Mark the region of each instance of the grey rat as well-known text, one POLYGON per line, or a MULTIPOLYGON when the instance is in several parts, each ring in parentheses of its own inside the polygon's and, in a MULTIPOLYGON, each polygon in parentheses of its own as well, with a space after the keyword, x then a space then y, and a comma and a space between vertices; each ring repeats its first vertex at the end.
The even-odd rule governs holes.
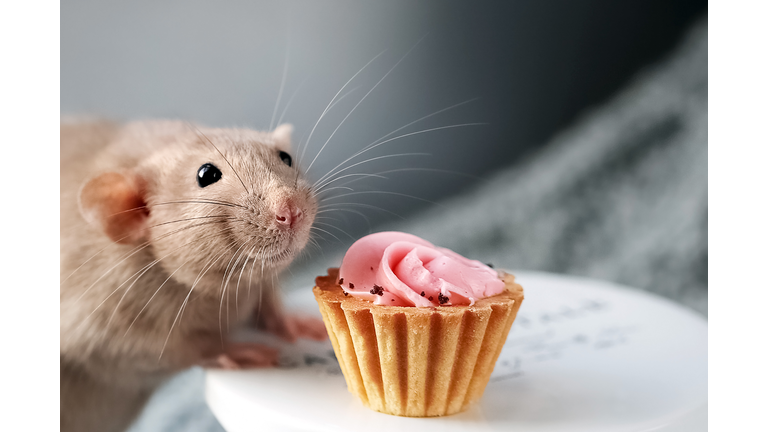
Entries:
POLYGON ((267 346, 230 342, 227 333, 248 320, 290 341, 300 336, 320 340, 327 338, 322 320, 289 316, 283 311, 275 278, 307 244, 318 205, 312 190, 290 157, 290 125, 282 125, 269 133, 243 129, 201 128, 173 120, 122 124, 99 122, 61 122, 61 260, 60 313, 61 431, 122 431, 130 425, 156 387, 173 374, 194 365, 231 368, 274 365, 278 352, 267 346))

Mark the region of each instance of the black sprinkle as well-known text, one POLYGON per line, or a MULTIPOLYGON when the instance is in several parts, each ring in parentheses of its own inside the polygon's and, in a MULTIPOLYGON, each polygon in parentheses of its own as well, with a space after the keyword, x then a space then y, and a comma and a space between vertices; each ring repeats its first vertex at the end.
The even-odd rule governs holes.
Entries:
POLYGON ((354 289, 354 285, 353 283, 349 283, 349 287, 350 289, 354 289))
POLYGON ((429 296, 428 299, 429 301, 433 301, 433 296, 429 296))
POLYGON ((487 263, 486 265, 491 268, 494 268, 494 265, 491 263, 487 263))
POLYGON ((370 291, 371 294, 380 295, 378 296, 383 296, 384 292, 383 288, 380 286, 374 284, 372 289, 370 291))
POLYGON ((420 295, 423 297, 425 296, 425 292, 423 290, 420 295))
POLYGON ((444 304, 448 302, 449 301, 449 297, 442 295, 442 293, 439 293, 438 296, 438 300, 440 304, 444 304))
POLYGON ((345 291, 343 291, 344 296, 348 296, 349 294, 345 291))
POLYGON ((338 284, 339 282, 339 285, 343 284, 344 280, 343 278, 340 278, 338 284))
POLYGON ((371 271, 372 271, 375 269, 372 267, 370 267, 371 271))

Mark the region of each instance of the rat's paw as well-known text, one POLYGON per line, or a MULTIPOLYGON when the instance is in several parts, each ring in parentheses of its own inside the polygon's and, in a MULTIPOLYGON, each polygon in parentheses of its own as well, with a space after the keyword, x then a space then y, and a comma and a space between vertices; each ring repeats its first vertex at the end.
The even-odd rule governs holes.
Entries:
POLYGON ((322 320, 313 317, 286 315, 281 317, 275 317, 268 320, 264 320, 262 328, 289 342, 294 342, 299 338, 303 338, 320 341, 326 340, 328 338, 325 326, 322 320))
POLYGON ((203 365, 205 367, 230 370, 276 366, 278 364, 279 352, 277 349, 264 345, 249 343, 231 343, 226 347, 225 352, 219 355, 215 358, 204 362, 203 365))
POLYGON ((304 338, 319 341, 325 341, 328 337, 325 325, 323 321, 314 317, 298 316, 288 316, 286 319, 288 329, 292 332, 293 339, 300 338, 304 338))

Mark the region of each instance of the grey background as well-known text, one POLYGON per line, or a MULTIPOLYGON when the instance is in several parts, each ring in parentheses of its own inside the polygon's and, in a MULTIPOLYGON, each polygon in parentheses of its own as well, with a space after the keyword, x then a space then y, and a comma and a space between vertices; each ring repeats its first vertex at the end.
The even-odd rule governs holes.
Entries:
MULTIPOLYGON (((67 0, 61 3, 61 114, 88 114, 124 120, 161 117, 180 118, 215 126, 244 126, 267 129, 295 95, 283 118, 296 126, 295 141, 305 140, 325 107, 344 83, 377 54, 383 53, 345 89, 355 89, 320 122, 300 163, 306 168, 346 115, 410 49, 414 49, 362 102, 335 133, 308 173, 316 180, 347 157, 382 136, 421 117, 463 101, 475 100, 410 126, 395 135, 444 126, 480 122, 485 124, 423 133, 393 141, 363 155, 370 157, 415 152, 431 155, 394 157, 362 164, 344 173, 374 173, 396 169, 427 168, 392 173, 385 178, 359 179, 353 185, 355 192, 380 191, 397 193, 356 194, 333 200, 385 207, 391 213, 355 204, 345 207, 364 213, 366 220, 346 211, 345 231, 354 237, 366 233, 370 226, 404 217, 435 202, 467 189, 538 148, 587 109, 598 104, 648 64, 660 58, 673 47, 692 20, 707 12, 704 1, 516 1, 512 2, 380 1, 151 1, 117 2, 67 0)), ((329 196, 350 191, 336 188, 329 196)))
MULTIPOLYGON (((705 2, 611 1, 478 3, 434 2, 96 2, 67 1, 61 4, 61 114, 93 114, 125 120, 152 117, 177 117, 217 126, 242 125, 267 129, 305 78, 285 117, 296 126, 297 141, 309 133, 325 106, 350 77, 377 54, 385 52, 349 86, 357 89, 342 100, 318 127, 301 165, 306 166, 350 110, 411 47, 418 45, 344 123, 308 173, 315 179, 368 143, 420 117, 468 99, 478 99, 403 130, 399 133, 462 123, 485 122, 489 125, 422 134, 385 145, 373 156, 410 152, 431 152, 432 157, 384 159, 382 165, 362 165, 361 173, 418 167, 464 173, 449 175, 440 171, 399 171, 386 180, 370 179, 348 185, 359 191, 381 191, 412 195, 433 203, 398 195, 379 194, 347 196, 324 228, 335 235, 321 238, 322 250, 312 249, 281 278, 285 290, 307 289, 316 275, 337 264, 352 240, 370 230, 393 229, 411 232, 470 257, 512 269, 539 270, 605 279, 661 295, 706 316, 708 312, 707 177, 707 23, 705 2), (289 60, 281 105, 275 110, 287 53, 289 60)), ((222 431, 203 399, 203 370, 195 368, 176 377, 159 390, 131 431, 222 431)))

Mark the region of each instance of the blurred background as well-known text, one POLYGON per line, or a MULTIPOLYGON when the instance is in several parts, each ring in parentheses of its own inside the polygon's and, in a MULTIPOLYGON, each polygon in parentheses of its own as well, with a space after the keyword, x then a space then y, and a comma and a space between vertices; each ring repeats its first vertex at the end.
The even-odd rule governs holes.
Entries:
MULTIPOLYGON (((360 2, 346 1, 110 2, 68 0, 61 3, 61 114, 105 117, 125 121, 150 118, 178 118, 216 127, 243 126, 266 130, 284 121, 294 124, 294 156, 313 181, 338 178, 327 184, 318 240, 322 248, 309 250, 284 278, 285 290, 306 289, 316 275, 339 263, 344 250, 356 237, 386 228, 407 231, 471 257, 512 269, 541 270, 601 278, 657 293, 707 315, 707 3, 703 1, 522 1, 500 2, 400 1, 360 2), (385 142, 363 154, 355 154, 375 142, 385 142)), ((201 371, 194 370, 180 376, 160 391, 134 430, 222 430, 203 403, 201 371)))
MULTIPOLYGON (((688 26, 706 11, 706 1, 611 1, 548 2, 522 1, 491 3, 428 1, 355 2, 347 1, 110 2, 68 0, 61 4, 61 109, 63 114, 92 114, 122 120, 150 118, 181 118, 212 126, 244 126, 266 130, 280 118, 295 125, 295 141, 305 140, 330 100, 361 67, 382 53, 338 95, 349 93, 318 125, 301 162, 305 169, 352 108, 397 64, 337 130, 311 168, 310 176, 315 180, 371 142, 415 120, 461 102, 470 101, 412 125, 389 137, 450 125, 485 123, 417 134, 385 144, 355 160, 411 152, 431 155, 386 158, 345 171, 371 173, 405 167, 452 171, 484 179, 542 146, 559 130, 615 92, 645 66, 672 50, 688 26)), ((356 189, 387 190, 436 201, 471 188, 478 179, 444 172, 404 171, 388 178, 355 182, 356 189)), ((379 204, 403 216, 429 204, 423 201, 386 195, 359 196, 354 201, 379 204)), ((365 224, 358 218, 351 218, 346 225, 351 235, 359 235, 365 224)), ((394 217, 386 212, 365 211, 372 224, 394 217)))

